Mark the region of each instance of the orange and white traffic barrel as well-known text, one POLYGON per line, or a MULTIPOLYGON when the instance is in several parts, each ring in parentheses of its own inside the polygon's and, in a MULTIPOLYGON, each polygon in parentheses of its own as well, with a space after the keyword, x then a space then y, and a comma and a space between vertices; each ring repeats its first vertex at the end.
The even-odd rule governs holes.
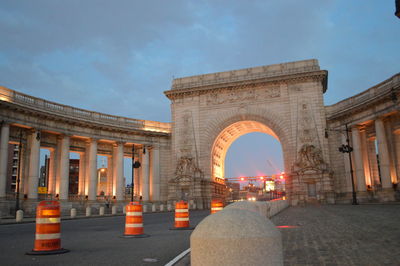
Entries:
POLYGON ((36 231, 34 247, 32 251, 26 254, 33 255, 47 255, 65 253, 69 251, 69 250, 61 248, 61 235, 60 212, 60 205, 58 201, 42 201, 37 205, 36 216, 36 231))
POLYGON ((224 207, 224 205, 222 201, 223 200, 215 199, 213 201, 212 199, 211 206, 211 214, 215 213, 222 210, 224 207))
POLYGON ((175 215, 174 228, 170 228, 172 229, 177 230, 191 230, 194 228, 190 227, 189 214, 189 207, 187 202, 180 200, 182 201, 177 202, 175 206, 175 215))
POLYGON ((126 217, 125 230, 124 237, 133 237, 140 238, 147 237, 150 235, 144 234, 143 219, 143 210, 142 205, 138 202, 130 202, 126 207, 126 217))

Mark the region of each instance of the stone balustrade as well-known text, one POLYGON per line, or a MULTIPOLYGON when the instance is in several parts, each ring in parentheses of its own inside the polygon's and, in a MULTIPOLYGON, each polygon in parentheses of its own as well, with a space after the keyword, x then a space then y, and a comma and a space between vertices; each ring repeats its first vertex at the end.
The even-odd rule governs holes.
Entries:
POLYGON ((14 104, 23 106, 50 113, 86 121, 94 122, 98 122, 105 125, 123 127, 128 129, 132 129, 165 133, 171 133, 171 124, 153 121, 141 120, 95 112, 61 104, 49 101, 25 94, 0 86, 0 101, 10 102, 14 104))
POLYGON ((341 101, 335 104, 325 107, 327 112, 327 116, 328 120, 331 120, 339 118, 344 115, 348 115, 350 111, 356 109, 360 108, 364 108, 369 105, 374 104, 379 101, 386 97, 391 97, 392 93, 400 89, 400 74, 396 74, 390 78, 358 94, 341 101))

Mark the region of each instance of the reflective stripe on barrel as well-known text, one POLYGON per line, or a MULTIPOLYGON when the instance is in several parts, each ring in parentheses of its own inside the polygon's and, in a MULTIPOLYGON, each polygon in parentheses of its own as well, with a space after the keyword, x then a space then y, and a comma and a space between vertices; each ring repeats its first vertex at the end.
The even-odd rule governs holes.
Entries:
POLYGON ((222 210, 224 206, 224 205, 222 201, 223 200, 215 199, 217 200, 212 200, 211 205, 211 214, 215 213, 222 210))
POLYGON ((181 201, 176 203, 175 214, 175 228, 184 228, 189 227, 189 214, 188 203, 183 201, 181 201))
POLYGON ((36 227, 35 242, 33 251, 46 251, 61 250, 61 236, 60 211, 60 207, 59 202, 55 201, 43 201, 38 204, 36 214, 36 227))
POLYGON ((142 205, 138 202, 130 202, 126 207, 126 218, 125 231, 125 235, 141 235, 144 233, 143 222, 142 211, 143 213, 142 205))

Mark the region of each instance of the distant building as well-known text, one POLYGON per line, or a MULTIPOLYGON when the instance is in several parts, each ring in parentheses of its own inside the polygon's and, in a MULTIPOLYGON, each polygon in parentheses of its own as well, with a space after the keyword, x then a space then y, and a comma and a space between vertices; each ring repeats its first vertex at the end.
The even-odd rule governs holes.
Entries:
POLYGON ((79 159, 70 159, 70 163, 69 168, 70 166, 69 173, 69 194, 78 194, 79 182, 79 159))
POLYGON ((227 189, 227 193, 226 200, 229 201, 233 201, 238 200, 240 199, 239 194, 240 188, 240 184, 236 182, 226 182, 227 189))
POLYGON ((108 169, 103 167, 97 170, 98 172, 98 195, 106 195, 107 191, 107 183, 108 169))
POLYGON ((9 144, 8 151, 7 175, 6 186, 6 191, 7 193, 11 193, 15 192, 17 180, 18 170, 19 146, 15 144, 9 144))

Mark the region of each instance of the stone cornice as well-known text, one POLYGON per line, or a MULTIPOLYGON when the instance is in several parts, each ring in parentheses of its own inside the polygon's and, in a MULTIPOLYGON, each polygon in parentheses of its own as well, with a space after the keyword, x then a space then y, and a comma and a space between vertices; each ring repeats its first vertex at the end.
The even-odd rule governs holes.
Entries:
POLYGON ((339 120, 353 115, 368 109, 374 106, 384 102, 392 102, 393 106, 397 104, 399 106, 400 98, 400 73, 399 73, 384 81, 356 95, 341 101, 335 104, 330 106, 326 106, 327 114, 327 120, 332 121, 339 120), (396 95, 397 99, 397 103, 392 100, 393 95, 396 95))
POLYGON ((237 81, 233 81, 221 84, 216 84, 180 89, 172 89, 163 93, 171 100, 178 98, 186 97, 191 96, 196 96, 200 95, 228 89, 240 89, 248 87, 253 87, 259 85, 277 84, 284 83, 289 83, 301 81, 306 81, 311 80, 315 81, 322 82, 323 92, 325 92, 327 88, 327 71, 323 70, 319 70, 317 71, 277 76, 269 77, 247 80, 237 81))

